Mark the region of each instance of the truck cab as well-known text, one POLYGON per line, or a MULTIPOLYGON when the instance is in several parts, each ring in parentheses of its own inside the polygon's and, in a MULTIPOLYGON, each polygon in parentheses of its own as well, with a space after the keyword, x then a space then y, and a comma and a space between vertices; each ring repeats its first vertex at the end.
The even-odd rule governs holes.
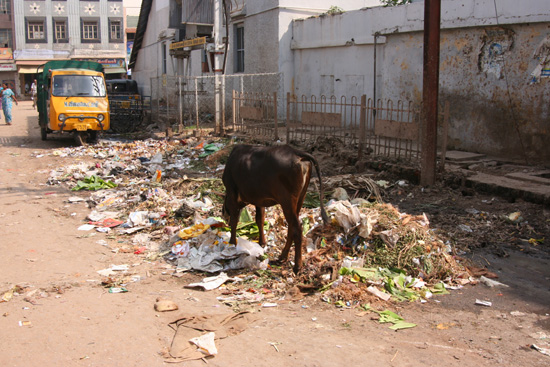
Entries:
POLYGON ((107 131, 110 127, 110 116, 109 105, 105 82, 101 64, 88 61, 70 61, 53 61, 45 64, 38 80, 38 108, 42 139, 46 140, 47 134, 69 132, 74 133, 77 143, 83 144, 88 140, 96 140, 98 132, 107 131))

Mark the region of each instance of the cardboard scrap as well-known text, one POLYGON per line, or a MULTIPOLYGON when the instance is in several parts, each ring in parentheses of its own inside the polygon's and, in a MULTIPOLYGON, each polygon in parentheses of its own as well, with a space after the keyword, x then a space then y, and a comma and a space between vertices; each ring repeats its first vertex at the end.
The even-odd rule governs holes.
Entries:
MULTIPOLYGON (((201 336, 215 332, 215 340, 219 340, 234 335, 238 334, 245 330, 252 321, 251 315, 247 312, 242 312, 234 314, 202 315, 198 316, 192 315, 183 315, 168 325, 176 331, 169 350, 169 356, 167 356, 167 362, 180 362, 200 359, 204 358, 206 353, 201 352, 201 347, 191 343, 197 342, 198 344, 201 336), (191 342, 192 338, 195 341, 191 342)), ((214 336, 213 334, 202 339, 207 341, 214 336)))
POLYGON ((225 272, 221 272, 218 276, 203 278, 203 281, 186 285, 185 287, 188 288, 200 287, 207 291, 215 289, 219 287, 223 284, 228 281, 235 281, 240 279, 236 278, 228 277, 225 272))

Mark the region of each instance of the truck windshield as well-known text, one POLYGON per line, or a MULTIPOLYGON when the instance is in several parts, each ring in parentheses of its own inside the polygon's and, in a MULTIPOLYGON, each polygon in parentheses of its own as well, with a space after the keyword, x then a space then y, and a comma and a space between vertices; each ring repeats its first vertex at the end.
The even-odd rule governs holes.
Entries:
POLYGON ((104 79, 100 76, 78 75, 55 75, 52 81, 53 95, 57 96, 65 97, 78 96, 104 97, 106 94, 104 79))

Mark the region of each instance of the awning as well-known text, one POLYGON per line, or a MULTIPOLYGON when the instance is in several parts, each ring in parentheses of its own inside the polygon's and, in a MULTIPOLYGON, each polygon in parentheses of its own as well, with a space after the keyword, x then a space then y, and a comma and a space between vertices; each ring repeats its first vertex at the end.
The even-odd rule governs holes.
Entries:
POLYGON ((36 66, 18 66, 18 73, 23 74, 33 74, 37 73, 37 69, 38 65, 36 66))
POLYGON ((46 59, 42 60, 17 60, 15 61, 18 66, 22 66, 23 65, 27 66, 31 65, 35 65, 37 66, 45 64, 47 61, 51 61, 49 59, 46 59))
POLYGON ((107 74, 124 73, 124 74, 126 73, 126 69, 124 68, 104 68, 104 73, 107 74))

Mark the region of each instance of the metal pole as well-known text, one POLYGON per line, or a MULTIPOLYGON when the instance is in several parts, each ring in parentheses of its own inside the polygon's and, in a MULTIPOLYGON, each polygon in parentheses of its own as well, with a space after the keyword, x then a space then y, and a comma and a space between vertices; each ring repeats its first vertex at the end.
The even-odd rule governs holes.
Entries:
POLYGON ((425 0, 424 25, 424 38, 423 91, 423 118, 424 126, 422 140, 422 148, 421 171, 420 184, 424 186, 434 185, 435 181, 437 150, 437 132, 439 72, 440 34, 440 24, 441 0, 425 0))
POLYGON ((178 119, 179 125, 178 132, 181 134, 183 131, 183 125, 184 127, 183 118, 183 107, 182 92, 181 87, 182 81, 182 77, 180 76, 176 76, 177 81, 178 85, 178 92, 179 96, 178 101, 178 119))
POLYGON ((278 131, 278 120, 277 101, 277 92, 274 92, 273 95, 273 100, 274 118, 274 125, 275 139, 278 140, 279 140, 278 131))
POLYGON ((199 126, 199 112, 198 93, 198 79, 199 78, 195 77, 195 99, 196 117, 196 126, 197 132, 198 134, 199 126))
POLYGON ((220 134, 224 134, 225 136, 226 123, 225 118, 226 110, 225 112, 226 107, 225 98, 226 94, 225 85, 226 78, 225 74, 222 74, 221 95, 221 124, 220 134))
POLYGON ((374 36, 374 56, 373 65, 374 69, 373 82, 373 95, 374 107, 372 113, 373 111, 373 126, 374 126, 376 118, 376 96, 377 96, 376 91, 376 87, 377 59, 377 41, 379 34, 377 31, 374 36))
POLYGON ((221 94, 222 92, 221 79, 223 59, 223 51, 222 53, 223 45, 221 31, 223 27, 223 19, 221 11, 222 9, 222 0, 214 0, 214 60, 215 88, 214 86, 215 94, 215 133, 222 134, 222 120, 221 116, 222 110, 222 98, 221 94))

